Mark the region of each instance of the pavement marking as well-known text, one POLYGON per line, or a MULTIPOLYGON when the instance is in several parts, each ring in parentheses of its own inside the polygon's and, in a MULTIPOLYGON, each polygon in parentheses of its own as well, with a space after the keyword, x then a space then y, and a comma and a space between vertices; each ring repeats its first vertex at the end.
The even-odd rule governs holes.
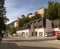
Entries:
POLYGON ((21 48, 23 48, 23 45, 21 44, 16 44, 21 48))

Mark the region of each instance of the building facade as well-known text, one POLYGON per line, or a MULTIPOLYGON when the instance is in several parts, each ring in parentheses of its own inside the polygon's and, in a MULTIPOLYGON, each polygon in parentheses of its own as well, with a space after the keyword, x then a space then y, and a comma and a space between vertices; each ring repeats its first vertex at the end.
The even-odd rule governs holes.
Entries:
POLYGON ((41 15, 43 17, 44 17, 45 9, 46 8, 41 8, 37 10, 37 13, 41 15))
POLYGON ((17 20, 14 22, 14 27, 18 27, 19 23, 17 20))
POLYGON ((40 19, 36 20, 30 23, 30 28, 25 28, 17 31, 17 35, 19 36, 26 37, 34 36, 39 37, 51 36, 52 34, 52 28, 51 21, 47 19, 40 19))
POLYGON ((27 17, 31 18, 36 15, 32 14, 34 13, 31 13, 27 15, 29 16, 27 17))
MULTIPOLYGON (((41 7, 43 8, 39 8, 36 12, 42 16, 40 17, 44 17, 45 12, 45 8, 41 7)), ((31 18, 36 15, 32 14, 34 13, 31 13, 27 15, 29 16, 27 17, 31 18)))
POLYGON ((53 20, 53 27, 52 32, 53 30, 53 36, 55 36, 59 34, 60 32, 60 20, 58 18, 57 20, 53 20))

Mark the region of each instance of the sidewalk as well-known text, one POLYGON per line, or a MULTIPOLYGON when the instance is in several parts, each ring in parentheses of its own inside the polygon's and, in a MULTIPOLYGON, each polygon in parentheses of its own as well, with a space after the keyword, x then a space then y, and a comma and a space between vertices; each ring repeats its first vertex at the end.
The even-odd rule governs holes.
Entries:
POLYGON ((44 41, 46 42, 56 44, 60 44, 60 40, 54 40, 50 41, 44 41))
POLYGON ((23 37, 13 36, 15 37, 4 38, 7 39, 11 39, 11 40, 15 39, 18 40, 16 39, 24 40, 28 40, 37 39, 41 39, 52 38, 57 38, 55 36, 47 37, 35 37, 37 36, 29 37, 23 37))

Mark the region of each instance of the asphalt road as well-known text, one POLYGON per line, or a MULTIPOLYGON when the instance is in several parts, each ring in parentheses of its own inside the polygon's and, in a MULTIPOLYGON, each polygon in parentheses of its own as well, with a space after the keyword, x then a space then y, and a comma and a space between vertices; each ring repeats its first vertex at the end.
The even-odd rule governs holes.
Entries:
POLYGON ((54 37, 50 37, 46 38, 48 37, 44 38, 21 38, 16 37, 12 38, 4 38, 2 42, 2 46, 5 45, 5 47, 9 48, 8 47, 11 49, 60 49, 60 44, 52 43, 54 42, 52 41, 57 39, 54 37), (7 46, 6 47, 6 45, 7 45, 7 46))

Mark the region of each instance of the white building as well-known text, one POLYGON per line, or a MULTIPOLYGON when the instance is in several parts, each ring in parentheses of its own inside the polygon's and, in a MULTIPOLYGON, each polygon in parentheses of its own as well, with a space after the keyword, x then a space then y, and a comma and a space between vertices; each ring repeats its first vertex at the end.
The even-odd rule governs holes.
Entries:
POLYGON ((17 35, 20 36, 26 37, 35 36, 40 37, 51 36, 52 34, 52 28, 51 21, 47 19, 46 19, 42 18, 44 19, 39 19, 34 21, 29 24, 30 26, 30 28, 27 28, 20 30, 17 31, 17 35))

